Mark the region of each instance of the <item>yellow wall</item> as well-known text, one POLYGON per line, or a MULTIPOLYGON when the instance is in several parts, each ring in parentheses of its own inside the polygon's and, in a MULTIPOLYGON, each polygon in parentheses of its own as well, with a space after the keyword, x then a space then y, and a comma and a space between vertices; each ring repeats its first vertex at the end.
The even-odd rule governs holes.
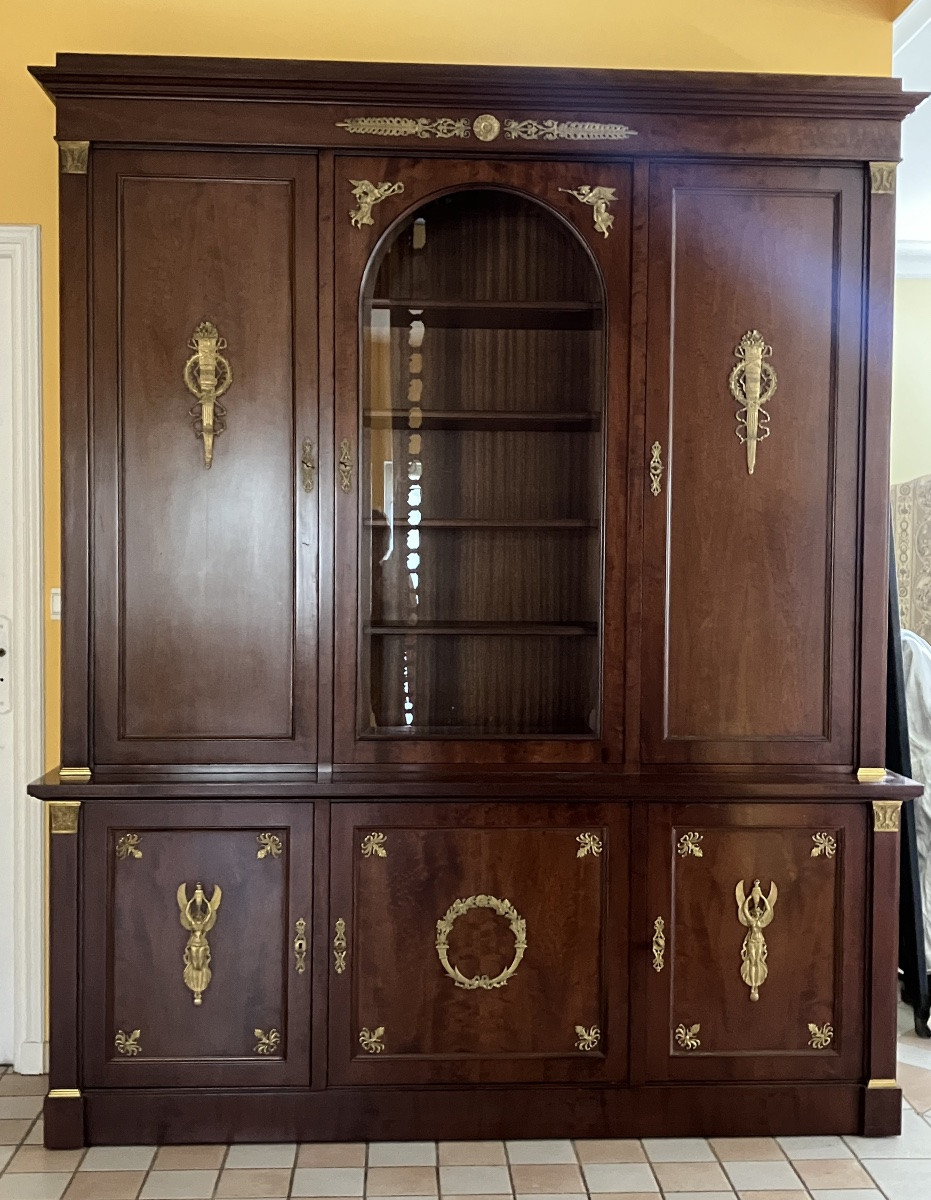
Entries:
MULTIPOLYGON (((28 63, 51 64, 57 51, 415 61, 888 75, 891 61, 891 20, 901 9, 903 0, 701 0, 652 0, 648 3, 614 0, 426 0, 235 0, 199 9, 182 0, 11 0, 0 41, 0 109, 3 113, 3 169, 0 173, 0 223, 37 223, 42 225, 45 353, 46 581, 48 588, 59 583, 56 168, 52 106, 24 70, 28 63)), ((58 762, 59 625, 50 623, 47 630, 47 752, 50 765, 58 762)))
POLYGON ((896 285, 895 309, 891 466, 891 483, 904 482, 922 475, 931 474, 931 379, 923 363, 931 330, 931 279, 899 279, 896 285))

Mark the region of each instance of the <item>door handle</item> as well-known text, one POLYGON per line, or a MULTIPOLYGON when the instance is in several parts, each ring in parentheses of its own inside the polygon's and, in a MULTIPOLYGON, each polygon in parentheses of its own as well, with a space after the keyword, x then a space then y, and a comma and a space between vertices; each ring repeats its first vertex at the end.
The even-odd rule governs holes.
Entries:
POLYGON ((303 490, 307 493, 313 492, 315 484, 315 473, 314 444, 311 439, 304 439, 302 447, 301 470, 303 490))

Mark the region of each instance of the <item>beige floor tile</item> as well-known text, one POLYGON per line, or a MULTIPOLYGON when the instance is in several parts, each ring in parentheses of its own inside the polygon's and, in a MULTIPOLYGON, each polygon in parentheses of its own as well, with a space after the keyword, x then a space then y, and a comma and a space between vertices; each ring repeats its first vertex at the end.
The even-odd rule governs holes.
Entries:
POLYGON ((777 1139, 780 1146, 791 1161, 818 1159, 838 1159, 852 1157, 852 1152, 841 1137, 828 1135, 808 1136, 782 1137, 777 1139))
POLYGON ((473 1142, 455 1141, 439 1142, 438 1154, 440 1165, 449 1166, 501 1166, 506 1165, 505 1147, 503 1141, 479 1141, 473 1142))
POLYGON ((10 1072, 0 1078, 0 1096, 25 1095, 38 1095, 44 1098, 48 1090, 48 1077, 44 1075, 20 1075, 10 1072))
POLYGON ((443 1194, 470 1195, 510 1194, 511 1190, 510 1176, 506 1167, 494 1165, 478 1165, 474 1166, 440 1166, 440 1187, 443 1194))
POLYGON ((714 1162, 714 1154, 707 1140, 700 1138, 678 1138, 648 1139, 642 1139, 648 1158, 653 1162, 714 1162))
MULTIPOLYGON (((598 1200, 657 1200, 657 1191, 624 1191, 626 1192, 604 1193, 599 1193, 598 1200)), ((703 1196, 703 1200, 709 1200, 708 1196, 703 1196)), ((678 1195, 676 1200, 679 1200, 678 1195)))
POLYGON ((653 1169, 664 1192, 680 1192, 725 1191, 729 1189, 729 1183, 720 1165, 715 1162, 658 1162, 653 1164, 653 1169))
POLYGON ((61 1172, 74 1172, 83 1156, 83 1150, 48 1150, 40 1146, 23 1146, 17 1151, 6 1168, 7 1173, 24 1172, 42 1173, 61 1172))
POLYGON ((32 1120, 28 1118, 17 1118, 15 1119, 0 1119, 0 1145, 18 1145, 29 1131, 32 1120))
MULTIPOLYGON (((931 1070, 916 1066, 899 1063, 897 1067, 896 1076, 905 1098, 913 1108, 922 1113, 931 1109, 931 1070)), ((0 1094, 2 1094, 2 1081, 0 1081, 0 1094)))
POLYGON ((209 1170, 171 1171, 150 1172, 140 1194, 140 1200, 211 1200, 217 1180, 218 1172, 209 1170))
POLYGON ((366 1147, 364 1143, 307 1143, 299 1147, 297 1157, 297 1167, 364 1167, 366 1160, 366 1147))
POLYGON ((583 1167, 584 1176, 590 1193, 596 1194, 650 1191, 656 1192, 660 1190, 650 1167, 646 1162, 619 1164, 586 1163, 583 1167))
POLYGON ((761 1191, 805 1191, 804 1186, 788 1161, 778 1162, 772 1161, 748 1162, 729 1162, 724 1165, 733 1187, 738 1193, 761 1191))
POLYGON ((786 1156, 774 1138, 764 1137, 744 1137, 742 1138, 711 1138, 710 1143, 716 1155, 723 1161, 756 1161, 781 1160, 786 1156))
POLYGON ((149 1169, 156 1152, 156 1146, 92 1146, 87 1151, 78 1169, 82 1171, 121 1171, 144 1170, 149 1169))
POLYGON ((221 1174, 215 1195, 220 1200, 264 1200, 288 1195, 291 1179, 291 1170, 286 1168, 251 1168, 245 1169, 224 1170, 221 1174))
POLYGON ((0 1145, 0 1170, 1 1172, 18 1148, 15 1146, 0 1145))
POLYGON ((436 1166, 436 1144, 432 1142, 371 1142, 368 1147, 368 1167, 385 1166, 436 1166))
POLYGON ((362 1197, 365 1186, 365 1172, 364 1168, 346 1167, 310 1167, 299 1168, 295 1171, 292 1189, 294 1197, 362 1197))
POLYGON ((13 1174, 5 1173, 0 1180, 0 1200, 60 1200, 71 1178, 70 1173, 55 1173, 13 1174))
POLYGON ((633 1139, 578 1139, 573 1143, 581 1163, 599 1163, 603 1164, 641 1162, 646 1162, 646 1154, 639 1140, 633 1139))
POLYGON ((153 1165, 153 1170, 206 1169, 220 1169, 227 1150, 226 1145, 177 1145, 158 1148, 153 1165))
POLYGON ((514 1192, 521 1195, 531 1195, 584 1194, 586 1189, 578 1165, 563 1164, 529 1165, 512 1163, 511 1172, 514 1192))
POLYGON ((31 1145, 42 1145, 44 1140, 44 1119, 40 1116, 33 1125, 24 1141, 24 1144, 31 1145))
POLYGON ((444 1193, 443 1200, 513 1200, 512 1194, 502 1195, 475 1195, 463 1197, 463 1196, 448 1195, 444 1193))
POLYGON ((368 1196, 435 1196, 437 1192, 437 1174, 435 1168, 423 1166, 393 1166, 389 1167, 370 1167, 367 1173, 365 1189, 368 1196))
POLYGON ((294 1164, 297 1148, 296 1143, 283 1143, 279 1144, 240 1144, 230 1146, 224 1165, 224 1169, 257 1168, 291 1168, 294 1164))
POLYGON ((551 1164, 577 1164, 576 1155, 570 1140, 548 1139, 550 1140, 509 1140, 505 1143, 510 1164, 532 1165, 551 1164))
POLYGON ((77 1174, 65 1194, 64 1200, 136 1200, 146 1174, 141 1170, 131 1172, 86 1172, 77 1174))
POLYGON ((0 1120, 7 1119, 34 1119, 41 1112, 43 1105, 43 1097, 38 1095, 16 1095, 14 1096, 0 1096, 0 1120))
POLYGON ((872 1179, 855 1159, 814 1159, 796 1161, 794 1165, 796 1170, 809 1189, 845 1189, 868 1188, 872 1186, 872 1179))

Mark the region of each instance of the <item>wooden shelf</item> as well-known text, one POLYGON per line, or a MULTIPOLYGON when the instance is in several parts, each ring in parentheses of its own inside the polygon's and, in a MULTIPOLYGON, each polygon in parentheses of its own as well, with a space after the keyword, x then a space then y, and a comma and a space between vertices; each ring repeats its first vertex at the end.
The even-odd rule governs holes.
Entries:
POLYGON ((404 298, 374 298, 371 302, 372 310, 389 310, 393 327, 408 327, 412 321, 423 317, 431 327, 474 329, 514 329, 601 330, 603 322, 603 310, 601 304, 573 301, 519 301, 447 300, 404 298))
POLYGON ((487 410, 421 410, 421 424, 415 428, 409 425, 410 408, 404 409, 368 410, 364 411, 364 424, 369 427, 380 423, 383 427, 388 424, 393 428, 424 430, 428 429, 482 431, 577 432, 597 431, 601 425, 601 414, 589 412, 554 412, 487 410))
POLYGON ((597 635, 598 627, 596 622, 568 623, 495 622, 421 622, 416 625, 409 625, 401 623, 364 624, 363 631, 374 636, 527 636, 575 637, 597 635))
MULTIPOLYGON (((597 530, 601 522, 584 519, 494 519, 490 520, 465 518, 427 518, 420 521, 416 528, 424 529, 477 530, 515 529, 533 531, 531 530, 597 530)), ((363 521, 364 527, 379 528, 387 528, 389 523, 386 518, 367 518, 363 521)), ((412 528, 405 519, 395 519, 392 523, 395 528, 412 528)))

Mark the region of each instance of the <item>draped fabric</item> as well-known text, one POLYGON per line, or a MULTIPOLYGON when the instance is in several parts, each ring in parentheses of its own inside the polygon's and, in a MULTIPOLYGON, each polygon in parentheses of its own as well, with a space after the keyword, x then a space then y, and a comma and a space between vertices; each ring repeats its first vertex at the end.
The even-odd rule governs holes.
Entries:
MULTIPOLYGON (((901 634, 906 706, 908 715, 909 746, 912 777, 924 785, 924 794, 915 801, 913 806, 917 846, 921 900, 921 905, 925 914, 931 914, 931 646, 915 633, 905 630, 901 634)), ((925 922, 925 946, 926 960, 931 960, 931 922, 925 922)))
POLYGON ((917 633, 927 642, 931 642, 931 475, 926 475, 891 487, 895 553, 896 575, 898 587, 901 628, 917 633))

